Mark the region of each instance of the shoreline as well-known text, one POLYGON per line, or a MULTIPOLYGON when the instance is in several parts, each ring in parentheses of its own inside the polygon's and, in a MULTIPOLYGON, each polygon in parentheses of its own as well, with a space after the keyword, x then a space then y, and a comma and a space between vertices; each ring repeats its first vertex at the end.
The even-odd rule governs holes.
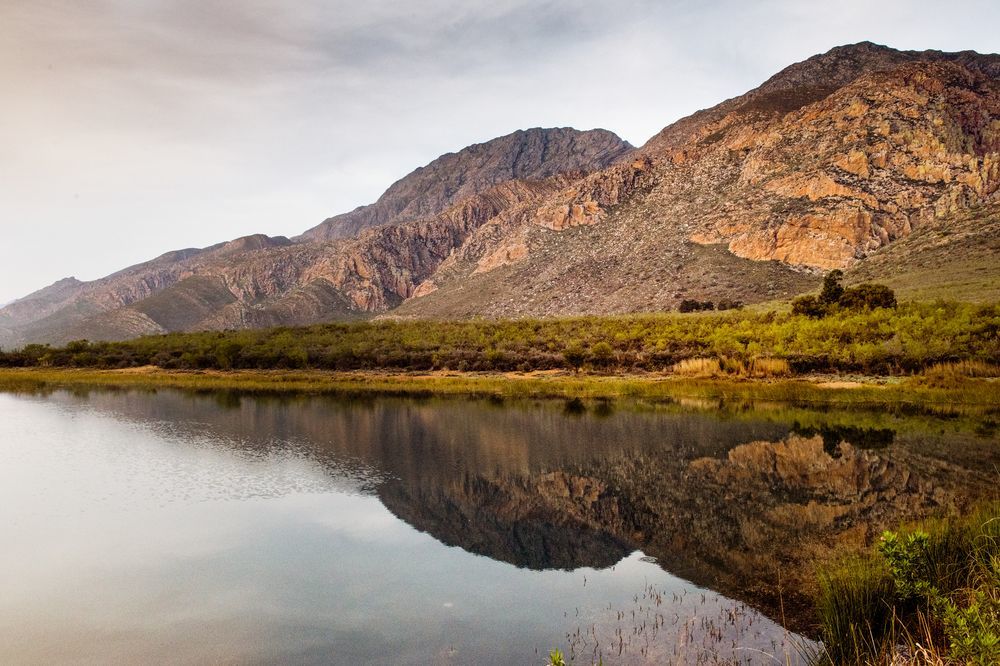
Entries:
POLYGON ((659 402, 682 398, 721 400, 760 400, 801 404, 870 406, 889 405, 1000 407, 1000 382, 969 378, 955 387, 939 388, 917 385, 908 378, 846 375, 808 375, 786 379, 694 378, 668 374, 641 373, 621 374, 574 373, 569 371, 515 372, 424 372, 289 370, 167 370, 150 366, 124 369, 24 368, 0 368, 0 391, 71 388, 76 387, 149 389, 166 388, 201 391, 232 391, 275 394, 378 395, 407 397, 456 396, 495 398, 608 400, 625 399, 659 402))

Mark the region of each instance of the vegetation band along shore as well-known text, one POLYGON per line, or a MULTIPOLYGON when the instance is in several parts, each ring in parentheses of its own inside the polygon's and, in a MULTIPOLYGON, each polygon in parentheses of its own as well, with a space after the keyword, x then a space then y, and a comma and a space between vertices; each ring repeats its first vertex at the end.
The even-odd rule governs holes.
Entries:
POLYGON ((739 310, 691 314, 658 314, 550 319, 448 321, 423 320, 354 322, 294 328, 166 334, 121 342, 73 341, 61 347, 33 344, 0 353, 0 367, 29 367, 125 368, 152 365, 165 369, 284 369, 521 372, 560 369, 588 369, 605 372, 677 371, 683 374, 729 376, 783 376, 814 372, 895 375, 923 372, 942 364, 965 364, 951 374, 992 375, 1000 361, 1000 306, 938 301, 900 304, 896 307, 856 310, 837 308, 818 317, 788 312, 739 310))
POLYGON ((742 380, 649 375, 596 375, 565 372, 532 374, 508 373, 426 373, 230 370, 167 370, 151 367, 123 370, 59 368, 0 368, 0 390, 25 391, 94 387, 153 390, 161 388, 201 391, 233 391, 258 394, 315 394, 353 396, 372 395, 421 397, 433 395, 523 399, 633 400, 663 402, 684 399, 737 403, 759 401, 803 405, 857 407, 868 406, 910 408, 951 414, 968 411, 993 413, 1000 408, 1000 392, 994 379, 962 378, 946 387, 927 386, 925 375, 885 383, 830 381, 826 378, 767 380, 742 380))

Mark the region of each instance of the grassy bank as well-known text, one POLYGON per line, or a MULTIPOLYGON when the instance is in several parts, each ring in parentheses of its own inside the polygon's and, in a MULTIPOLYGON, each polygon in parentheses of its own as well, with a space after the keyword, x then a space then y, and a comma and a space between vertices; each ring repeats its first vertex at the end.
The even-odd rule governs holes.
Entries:
POLYGON ((966 517, 926 523, 886 534, 873 552, 841 561, 821 572, 817 606, 828 661, 838 664, 946 663, 988 665, 1000 663, 1000 502, 995 502, 966 517))
POLYGON ((779 376, 821 372, 897 375, 918 372, 940 363, 973 362, 994 366, 1000 363, 1000 307, 955 303, 907 303, 898 307, 856 311, 837 309, 819 319, 785 312, 740 311, 503 321, 387 321, 321 325, 302 328, 172 334, 114 343, 74 342, 60 348, 36 345, 0 354, 0 367, 33 367, 124 368, 154 365, 164 369, 288 369, 493 372, 534 371, 573 368, 617 373, 679 371, 730 376, 779 376))
POLYGON ((629 399, 656 402, 685 398, 708 401, 758 401, 806 405, 851 406, 912 406, 942 409, 965 406, 992 409, 1000 406, 1000 392, 995 381, 969 378, 946 388, 925 385, 921 377, 886 382, 832 381, 825 377, 778 380, 735 380, 645 374, 641 375, 593 375, 569 372, 529 373, 417 373, 229 370, 185 371, 148 367, 120 370, 57 368, 0 368, 0 390, 26 390, 83 387, 107 387, 143 389, 172 388, 191 390, 224 390, 254 393, 294 393, 340 395, 382 395, 411 396, 454 395, 508 398, 605 399, 629 399))

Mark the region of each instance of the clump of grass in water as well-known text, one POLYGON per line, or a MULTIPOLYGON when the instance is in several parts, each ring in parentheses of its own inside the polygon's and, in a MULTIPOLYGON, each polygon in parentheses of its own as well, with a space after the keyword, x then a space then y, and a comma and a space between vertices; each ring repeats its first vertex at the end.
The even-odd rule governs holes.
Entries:
POLYGON ((1000 502, 995 502, 964 518, 932 522, 900 532, 885 532, 876 552, 843 562, 821 573, 817 607, 825 649, 824 662, 843 664, 948 663, 984 665, 1000 664, 1000 502))
POLYGON ((547 666, 566 666, 566 662, 562 653, 559 649, 556 649, 549 652, 549 661, 547 666))
POLYGON ((753 663, 808 664, 816 650, 815 644, 775 626, 749 606, 741 603, 723 601, 716 593, 695 588, 671 590, 647 584, 641 593, 634 595, 631 604, 621 608, 606 607, 601 610, 577 608, 567 614, 583 622, 566 635, 566 653, 559 652, 567 664, 602 664, 605 656, 611 663, 628 664, 668 663, 673 664, 734 664, 753 663))
POLYGON ((892 582, 883 564, 867 558, 853 558, 838 564, 836 568, 820 573, 817 611, 822 628, 822 638, 832 663, 863 663, 868 655, 879 654, 885 650, 885 641, 891 638, 891 630, 893 626, 892 608, 885 600, 891 598, 894 590, 892 582))

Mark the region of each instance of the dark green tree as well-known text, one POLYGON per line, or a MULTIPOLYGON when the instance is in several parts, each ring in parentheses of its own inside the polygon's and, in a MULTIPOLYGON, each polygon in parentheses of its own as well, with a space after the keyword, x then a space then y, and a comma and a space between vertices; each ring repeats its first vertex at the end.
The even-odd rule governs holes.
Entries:
POLYGON ((578 373, 587 358, 587 354, 579 343, 574 343, 567 347, 563 353, 563 357, 566 364, 578 373))
POLYGON ((824 277, 823 284, 819 297, 819 301, 823 304, 828 306, 837 304, 844 292, 844 288, 841 283, 843 276, 843 272, 839 269, 834 269, 824 277))

